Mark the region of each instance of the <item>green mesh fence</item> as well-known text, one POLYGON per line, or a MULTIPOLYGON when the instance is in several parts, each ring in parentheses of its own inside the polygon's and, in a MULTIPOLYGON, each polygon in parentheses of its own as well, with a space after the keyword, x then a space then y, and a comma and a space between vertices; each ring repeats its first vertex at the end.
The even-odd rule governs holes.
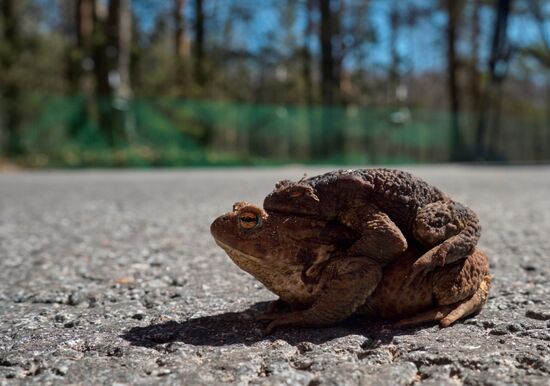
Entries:
MULTIPOLYGON (((98 100, 81 97, 31 95, 24 98, 21 109, 20 133, 25 149, 21 161, 33 166, 152 166, 263 165, 292 163, 339 164, 400 164, 450 161, 454 149, 465 159, 474 159, 476 118, 466 115, 460 115, 460 143, 451 142, 450 113, 403 108, 315 107, 249 104, 215 101, 195 101, 160 98, 138 98, 130 102, 104 99, 98 100)), ((549 159, 550 139, 547 121, 535 118, 530 119, 502 119, 498 131, 490 128, 486 135, 487 150, 494 159, 502 161, 541 161, 549 159)))

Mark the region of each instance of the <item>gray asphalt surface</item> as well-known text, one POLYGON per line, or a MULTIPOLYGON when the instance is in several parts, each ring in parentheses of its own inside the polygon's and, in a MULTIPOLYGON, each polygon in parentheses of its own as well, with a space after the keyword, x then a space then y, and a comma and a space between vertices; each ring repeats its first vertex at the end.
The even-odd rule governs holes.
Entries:
POLYGON ((259 204, 277 180, 317 174, 320 170, 298 168, 249 170, 26 172, 0 175, 0 384, 34 383, 49 384, 174 384, 197 385, 227 384, 298 385, 550 385, 550 167, 482 167, 439 166, 410 169, 476 210, 484 226, 481 244, 490 257, 494 283, 487 305, 480 314, 444 330, 436 326, 394 331, 386 324, 354 318, 336 327, 320 329, 292 329, 265 336, 254 317, 274 296, 247 274, 239 270, 214 243, 209 233, 210 222, 240 199, 259 204))

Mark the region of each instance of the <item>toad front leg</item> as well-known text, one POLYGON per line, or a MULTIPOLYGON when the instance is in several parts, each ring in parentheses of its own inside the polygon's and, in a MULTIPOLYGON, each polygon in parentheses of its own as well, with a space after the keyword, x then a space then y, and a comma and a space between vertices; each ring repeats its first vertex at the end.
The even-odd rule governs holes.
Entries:
POLYGON ((271 320, 280 315, 288 312, 292 308, 290 304, 279 298, 279 299, 272 301, 267 305, 266 310, 257 316, 255 319, 259 321, 264 320, 271 320))
POLYGON ((418 275, 422 275, 436 267, 440 267, 464 258, 473 250, 479 240, 481 228, 476 214, 470 209, 465 206, 451 200, 446 200, 428 204, 419 211, 413 226, 413 233, 416 239, 424 245, 432 248, 422 256, 414 263, 409 282, 415 279, 418 275))
POLYGON ((283 326, 320 326, 334 324, 346 318, 355 312, 358 307, 364 304, 367 298, 373 291, 381 280, 382 272, 379 264, 365 257, 348 257, 330 262, 322 272, 319 283, 321 289, 317 298, 309 308, 282 314, 273 314, 263 319, 272 319, 265 331, 270 334, 275 328, 283 326))

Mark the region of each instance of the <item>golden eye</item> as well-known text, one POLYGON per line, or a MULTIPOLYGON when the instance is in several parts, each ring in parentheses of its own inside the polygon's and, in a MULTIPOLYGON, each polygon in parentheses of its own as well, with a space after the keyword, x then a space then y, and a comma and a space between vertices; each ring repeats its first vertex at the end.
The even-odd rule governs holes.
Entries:
POLYGON ((295 198, 297 198, 303 195, 303 191, 298 190, 294 190, 289 193, 290 197, 295 198))
POLYGON ((239 224, 241 228, 246 229, 252 229, 258 225, 259 225, 260 221, 260 217, 256 213, 252 212, 244 212, 239 215, 239 224))

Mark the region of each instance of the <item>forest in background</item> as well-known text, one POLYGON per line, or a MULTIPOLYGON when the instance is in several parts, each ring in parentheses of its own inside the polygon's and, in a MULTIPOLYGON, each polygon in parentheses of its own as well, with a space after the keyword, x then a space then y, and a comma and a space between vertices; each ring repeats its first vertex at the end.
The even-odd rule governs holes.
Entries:
POLYGON ((331 163, 390 163, 468 161, 539 162, 550 160, 550 3, 540 0, 32 0, 0 0, 0 125, 1 157, 29 166, 123 166, 257 164, 296 162, 331 163))

